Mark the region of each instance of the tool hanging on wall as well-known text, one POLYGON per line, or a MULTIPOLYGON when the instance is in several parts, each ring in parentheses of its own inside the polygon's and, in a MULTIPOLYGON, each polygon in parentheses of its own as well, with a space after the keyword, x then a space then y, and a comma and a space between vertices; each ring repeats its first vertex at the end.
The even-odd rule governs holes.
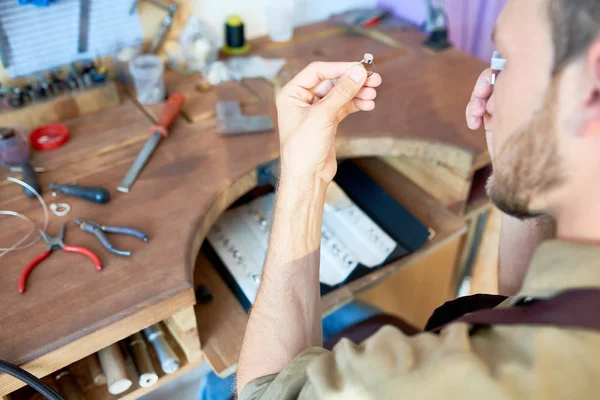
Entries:
POLYGON ((220 101, 216 103, 216 108, 217 128, 220 134, 225 135, 234 135, 256 133, 274 130, 274 123, 268 115, 250 116, 246 116, 242 114, 240 103, 232 100, 225 101, 220 101))
POLYGON ((90 4, 91 0, 80 0, 80 15, 79 26, 78 49, 78 53, 83 53, 87 52, 88 48, 89 32, 90 10, 90 4))
POLYGON ((139 380, 138 382, 141 387, 150 387, 157 383, 158 377, 152 363, 145 340, 141 333, 137 332, 129 338, 129 344, 131 351, 139 376, 139 380))
MULTIPOLYGON (((147 53, 156 54, 161 48, 166 38, 174 20, 174 17, 178 9, 178 4, 173 0, 170 5, 166 5, 156 0, 143 0, 163 10, 167 12, 167 14, 161 22, 148 48, 147 53)), ((142 0, 135 0, 130 10, 130 15, 135 13, 138 2, 142 0)))
POLYGON ((175 119, 180 112, 186 100, 182 94, 172 94, 168 99, 163 108, 160 114, 156 125, 151 126, 152 135, 146 142, 140 151, 136 159, 126 174, 122 182, 117 188, 117 190, 124 193, 128 193, 131 188, 153 153, 156 148, 162 139, 166 139, 169 134, 169 129, 175 119))
POLYGON ((249 50, 249 46, 246 41, 243 21, 239 15, 232 15, 227 18, 225 25, 225 39, 226 43, 222 50, 227 54, 232 55, 239 55, 247 53, 249 50))
POLYGON ((451 47, 451 43, 449 42, 446 18, 445 5, 445 0, 425 0, 428 10, 428 18, 425 23, 425 31, 430 33, 430 35, 424 44, 434 50, 444 50, 451 47))
POLYGON ((9 68, 11 64, 10 61, 10 48, 7 35, 4 29, 1 18, 0 19, 0 59, 4 67, 5 68, 9 68))
POLYGON ((40 230, 40 234, 48 246, 47 250, 41 253, 32 260, 23 270, 20 276, 18 286, 19 292, 23 293, 25 292, 28 278, 32 271, 43 261, 49 257, 54 250, 62 249, 67 252, 81 253, 91 259, 98 271, 102 271, 102 263, 96 254, 89 249, 79 246, 75 246, 65 245, 63 241, 66 224, 61 226, 58 236, 52 237, 42 230, 40 230))
POLYGON ((100 187, 90 187, 77 185, 75 184, 67 185, 51 183, 49 186, 56 194, 64 194, 68 196, 76 197, 99 204, 107 204, 110 200, 110 193, 107 189, 100 187))
POLYGON ((91 233, 95 235, 106 249, 115 254, 123 256, 131 256, 131 252, 115 249, 103 232, 110 233, 127 235, 135 237, 145 242, 148 242, 148 235, 136 229, 127 227, 111 226, 104 225, 91 221, 87 221, 80 219, 75 219, 75 223, 85 232, 91 233))
POLYGON ((147 339, 153 346, 161 365, 163 372, 167 374, 171 374, 177 371, 181 364, 180 360, 166 340, 164 333, 159 324, 156 324, 144 329, 144 333, 147 339))
POLYGON ((117 395, 127 391, 132 385, 132 381, 129 379, 124 358, 118 343, 115 343, 101 350, 97 353, 103 371, 107 380, 108 390, 110 394, 117 395))

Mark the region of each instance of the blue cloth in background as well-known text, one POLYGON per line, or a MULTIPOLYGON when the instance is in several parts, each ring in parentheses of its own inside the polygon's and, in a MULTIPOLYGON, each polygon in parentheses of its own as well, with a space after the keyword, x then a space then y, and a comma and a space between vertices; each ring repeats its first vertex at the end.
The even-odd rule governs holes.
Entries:
MULTIPOLYGON (((338 310, 324 318, 322 322, 323 336, 324 341, 330 337, 337 334, 343 330, 382 312, 378 309, 368 304, 357 301, 354 301, 344 306, 338 310)), ((219 377, 211 371, 206 377, 200 387, 200 400, 228 400, 232 398, 235 388, 235 374, 223 379, 219 377)))

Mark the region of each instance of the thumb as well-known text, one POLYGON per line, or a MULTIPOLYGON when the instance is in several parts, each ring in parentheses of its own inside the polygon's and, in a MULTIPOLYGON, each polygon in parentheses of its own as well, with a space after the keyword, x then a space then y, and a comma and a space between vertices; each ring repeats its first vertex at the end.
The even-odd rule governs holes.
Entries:
POLYGON ((326 109, 328 114, 333 116, 337 115, 340 110, 357 95, 359 91, 363 86, 367 78, 367 70, 360 64, 356 64, 347 71, 337 82, 331 91, 322 99, 322 107, 326 109))

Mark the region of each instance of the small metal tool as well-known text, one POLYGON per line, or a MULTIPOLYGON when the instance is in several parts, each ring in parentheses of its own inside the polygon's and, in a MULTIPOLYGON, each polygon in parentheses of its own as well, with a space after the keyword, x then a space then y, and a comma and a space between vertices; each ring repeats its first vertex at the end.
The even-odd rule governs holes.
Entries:
POLYGON ((135 237, 145 242, 148 242, 148 235, 143 232, 133 228, 125 227, 103 225, 92 221, 87 221, 79 219, 75 219, 75 223, 85 232, 91 233, 95 235, 106 249, 115 254, 123 256, 131 256, 131 252, 115 249, 104 233, 110 233, 127 235, 135 237))
POLYGON ((180 367, 181 363, 178 357, 165 339, 164 334, 160 325, 156 324, 144 329, 144 333, 147 339, 153 346, 156 354, 160 362, 163 372, 167 374, 171 374, 177 371, 180 367))
POLYGON ((183 107, 186 98, 181 94, 174 94, 169 97, 160 114, 156 125, 151 127, 152 136, 147 141, 142 148, 136 159, 126 174, 122 182, 117 188, 117 190, 124 193, 128 193, 131 188, 161 140, 167 138, 169 134, 168 130, 171 125, 183 107))
POLYGON ((25 292, 28 278, 31 272, 44 260, 49 257, 54 250, 62 249, 67 252, 73 252, 82 254, 91 259, 98 271, 102 271, 102 265, 101 261, 95 253, 85 247, 65 245, 63 241, 66 225, 62 225, 62 226, 57 237, 52 237, 42 230, 40 230, 40 234, 47 245, 47 250, 41 253, 32 260, 23 270, 19 279, 18 288, 21 293, 25 292))
POLYGON ((1 19, 0 20, 0 59, 5 69, 11 66, 10 58, 10 48, 7 35, 3 27, 1 19))
MULTIPOLYGON (((153 54, 157 53, 160 49, 165 40, 174 20, 174 16, 178 9, 178 4, 173 1, 169 6, 156 0, 144 0, 147 2, 167 12, 167 15, 163 19, 154 35, 147 52, 153 54)), ((137 4, 139 0, 134 0, 130 9, 130 15, 133 15, 136 9, 137 4)))
POLYGON ((230 100, 220 101, 216 103, 216 113, 218 132, 224 135, 233 135, 264 132, 274 130, 274 123, 268 115, 252 116, 246 116, 242 114, 241 106, 238 102, 230 100))
POLYGON ((52 183, 48 186, 57 193, 61 193, 70 196, 76 197, 99 204, 107 204, 110 200, 110 193, 107 189, 100 187, 89 187, 77 185, 68 185, 56 184, 52 183))

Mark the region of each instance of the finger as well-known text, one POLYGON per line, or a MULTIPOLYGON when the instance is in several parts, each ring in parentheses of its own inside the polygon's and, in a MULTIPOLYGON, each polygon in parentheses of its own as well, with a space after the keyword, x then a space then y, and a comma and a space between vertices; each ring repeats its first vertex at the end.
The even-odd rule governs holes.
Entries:
POLYGON ((375 88, 380 86, 382 82, 382 78, 380 74, 376 73, 375 73, 366 79, 368 80, 366 81, 364 86, 369 87, 375 88))
POLYGON ((361 89, 366 81, 367 77, 367 72, 361 64, 355 64, 346 74, 339 79, 333 88, 325 98, 321 102, 321 108, 325 110, 327 118, 335 118, 339 112, 343 109, 345 105, 352 101, 361 89))
POLYGON ((334 82, 331 80, 326 80, 321 82, 314 88, 310 91, 315 95, 317 101, 325 97, 331 90, 334 86, 334 82))
POLYGON ((479 130, 481 127, 483 123, 483 118, 480 117, 470 116, 468 117, 467 118, 467 124, 470 130, 479 130))
POLYGON ((486 103, 483 99, 476 98, 469 104, 468 111, 468 115, 476 117, 483 117, 486 113, 486 103))
POLYGON ((354 107, 353 108, 352 112, 361 111, 372 111, 375 107, 375 102, 372 100, 354 99, 352 102, 354 107))
POLYGON ((362 64, 355 62, 313 62, 297 74, 287 85, 292 86, 299 86, 310 90, 317 86, 320 82, 327 80, 333 80, 341 77, 350 69, 354 66, 362 64))
POLYGON ((489 99, 493 92, 493 86, 491 83, 493 72, 489 68, 482 72, 477 81, 471 97, 470 102, 477 98, 484 100, 489 99))
POLYGON ((365 100, 373 100, 377 97, 377 93, 376 89, 369 87, 364 87, 359 90, 359 91, 355 97, 355 98, 365 100))

